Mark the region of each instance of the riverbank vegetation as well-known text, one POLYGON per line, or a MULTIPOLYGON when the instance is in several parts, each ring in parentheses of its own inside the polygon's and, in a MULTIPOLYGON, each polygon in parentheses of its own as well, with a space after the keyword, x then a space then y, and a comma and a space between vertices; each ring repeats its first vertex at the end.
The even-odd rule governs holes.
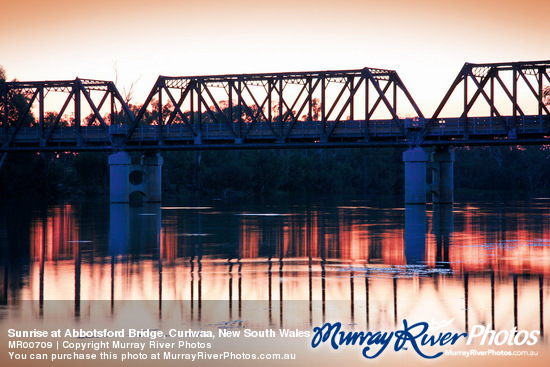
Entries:
MULTIPOLYGON (((176 194, 197 194, 222 198, 243 195, 264 195, 279 192, 333 194, 375 194, 398 193, 403 192, 404 172, 401 157, 403 150, 391 148, 357 149, 269 150, 164 152, 163 185, 164 192, 176 194)), ((109 168, 107 162, 108 152, 81 153, 11 153, 7 155, 0 172, 0 195, 4 197, 27 195, 48 197, 87 196, 103 196, 109 193, 109 168)), ((550 149, 545 146, 515 146, 511 147, 456 148, 455 188, 473 190, 504 190, 523 191, 544 190, 550 188, 550 149)), ((141 153, 135 152, 134 158, 137 162, 141 153)))

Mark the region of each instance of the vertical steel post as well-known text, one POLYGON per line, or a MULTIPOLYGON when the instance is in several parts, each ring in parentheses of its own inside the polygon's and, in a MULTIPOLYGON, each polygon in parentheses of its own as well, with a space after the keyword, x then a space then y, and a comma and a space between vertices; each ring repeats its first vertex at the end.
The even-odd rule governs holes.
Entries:
POLYGON ((238 122, 238 130, 236 135, 240 140, 242 137, 241 127, 242 123, 242 106, 243 102, 242 95, 242 80, 239 78, 237 85, 238 85, 238 91, 237 89, 238 97, 238 115, 239 113, 238 122))
MULTIPOLYGON (((195 131, 197 131, 196 120, 195 122, 194 113, 194 90, 193 86, 190 86, 189 99, 190 97, 190 123, 194 125, 195 131)), ((190 81, 190 84, 194 82, 192 81, 190 81)), ((183 90, 182 93, 183 95, 183 90)))
MULTIPOLYGON (((494 91, 494 76, 491 76, 490 83, 490 97, 491 103, 493 107, 495 106, 494 91)), ((490 108, 491 113, 491 117, 493 117, 495 116, 495 112, 493 108, 490 108)), ((498 71, 496 71, 496 72, 498 76, 498 71)))
POLYGON ((232 125, 234 123, 233 114, 233 96, 232 98, 234 85, 233 81, 228 81, 228 100, 229 120, 232 125))
POLYGON ((161 145, 163 142, 162 130, 163 126, 162 127, 163 121, 163 113, 162 109, 163 105, 162 96, 162 87, 164 87, 164 80, 159 80, 158 91, 158 124, 157 128, 158 134, 158 140, 161 145))
POLYGON ((284 104, 283 95, 283 80, 281 75, 279 78, 279 136, 282 140, 283 136, 283 102, 284 104))
POLYGON ((308 110, 309 120, 312 121, 313 121, 313 116, 312 96, 313 91, 312 90, 312 79, 310 78, 308 78, 308 92, 309 90, 308 96, 308 100, 309 106, 308 110))
POLYGON ((75 90, 74 95, 75 99, 74 100, 74 104, 75 122, 74 122, 76 130, 77 142, 77 146, 82 141, 81 130, 81 94, 80 87, 78 81, 75 81, 74 90, 75 90))
POLYGON ((197 133, 201 134, 202 128, 202 98, 201 91, 202 87, 201 87, 200 83, 197 82, 197 113, 199 132, 197 133))
POLYGON ((395 81, 392 81, 393 85, 393 108, 396 114, 397 114, 397 85, 395 81))
POLYGON ((326 95, 325 97, 326 91, 326 76, 325 74, 321 74, 321 90, 322 94, 321 99, 321 109, 322 123, 323 125, 322 130, 322 134, 324 138, 326 126, 326 95))
POLYGON ((352 75, 349 79, 350 91, 350 102, 349 106, 350 110, 350 120, 353 121, 354 121, 354 102, 355 96, 356 95, 352 94, 355 87, 354 81, 354 77, 352 75))
POLYGON ((41 145, 43 144, 44 134, 44 87, 43 83, 40 87, 39 98, 39 132, 38 130, 40 146, 41 145))
POLYGON ((110 108, 111 112, 110 117, 110 125, 111 125, 115 126, 117 122, 117 118, 115 108, 115 94, 113 90, 111 90, 111 86, 109 84, 108 88, 110 96, 110 108))
POLYGON ((4 106, 3 104, 4 109, 3 124, 4 130, 3 128, 4 135, 4 139, 8 139, 8 122, 9 108, 8 103, 9 105, 8 94, 8 86, 6 85, 3 91, 3 95, 2 97, 4 101, 4 106))
POLYGON ((538 81, 538 115, 542 117, 543 109, 543 70, 544 69, 540 68, 536 71, 538 71, 537 79, 538 81))
POLYGON ((269 79, 268 82, 268 123, 273 126, 272 110, 273 106, 272 103, 273 83, 271 79, 269 79))
MULTIPOLYGON (((469 135, 468 120, 468 74, 464 74, 464 109, 463 113, 464 117, 464 134, 467 139, 469 135)), ((471 67, 470 70, 471 72, 471 67)))
POLYGON ((513 128, 517 127, 517 113, 518 109, 517 94, 517 81, 518 77, 517 68, 515 65, 513 68, 513 124, 514 124, 513 128))
POLYGON ((369 106, 370 100, 369 102, 370 96, 369 97, 370 89, 370 82, 369 80, 365 78, 365 139, 368 140, 369 138, 369 122, 370 118, 369 113, 369 106))
MULTIPOLYGON (((201 107, 200 90, 196 90, 197 98, 197 118, 195 119, 194 101, 194 97, 195 93, 193 84, 190 88, 190 98, 191 120, 195 129, 194 131, 195 135, 194 140, 194 144, 202 144, 202 120, 201 107)), ((194 83, 192 80, 190 83, 194 83)))

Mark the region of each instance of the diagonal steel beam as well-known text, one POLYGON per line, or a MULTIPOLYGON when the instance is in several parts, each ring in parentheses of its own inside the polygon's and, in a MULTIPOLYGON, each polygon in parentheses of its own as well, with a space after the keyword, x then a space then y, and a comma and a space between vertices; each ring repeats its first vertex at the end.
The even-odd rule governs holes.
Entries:
MULTIPOLYGON (((214 98, 204 81, 201 81, 202 86, 203 85, 204 89, 208 95, 217 111, 221 116, 228 127, 232 132, 234 136, 234 137, 238 137, 236 133, 233 129, 229 120, 225 115, 214 98)), ((200 98, 207 110, 211 116, 211 117, 215 122, 217 120, 213 114, 213 113, 209 107, 204 99, 205 98, 200 98)))
MULTIPOLYGON (((172 102, 173 103, 175 108, 174 109, 171 113, 166 125, 170 125, 174 122, 173 121, 178 114, 178 110, 181 110, 181 106, 185 100, 192 89, 191 84, 193 83, 189 83, 181 94, 179 101, 176 104, 174 98, 171 98, 172 102)), ((170 91, 169 93, 168 87, 165 86, 164 88, 167 93, 167 94, 172 95, 170 91)))
MULTIPOLYGON (((469 112, 481 94, 481 92, 485 87, 487 84, 489 80, 491 80, 490 72, 484 77, 482 77, 482 81, 480 84, 481 88, 477 88, 476 91, 468 103, 465 107, 463 113, 462 113, 460 118, 462 119, 467 117, 469 112)), ((496 106, 494 106, 494 104, 490 102, 489 104, 493 106, 496 111, 496 106)), ((471 75, 471 78, 473 78, 477 80, 476 76, 471 75)))
POLYGON ((123 109, 130 120, 131 124, 135 121, 135 117, 133 113, 129 108, 129 107, 126 103, 113 82, 109 82, 109 87, 114 94, 116 99, 120 102, 123 109))
MULTIPOLYGON (((244 107, 244 113, 248 115, 251 118, 252 122, 248 124, 247 128, 244 135, 245 138, 248 137, 251 130, 254 125, 261 123, 258 119, 261 115, 270 129, 273 133, 274 137, 278 138, 279 136, 275 130, 273 125, 265 115, 263 109, 266 103, 270 103, 271 99, 271 95, 268 93, 260 106, 245 80, 244 82, 239 84, 245 87, 233 88, 237 91, 239 99, 239 110, 241 114, 243 105, 244 107), (255 113, 252 109, 244 100, 243 95, 244 89, 248 92, 254 103, 257 109, 255 113)), ((265 91, 265 85, 264 88, 265 91)))
MULTIPOLYGON (((520 76, 522 77, 537 100, 538 101, 542 99, 542 96, 539 96, 532 86, 532 85, 527 78, 521 69, 519 71, 520 76)), ((546 106, 542 105, 541 106, 547 114, 550 114, 550 112, 546 106)))
MULTIPOLYGON (((285 122, 288 117, 295 118, 294 114, 284 98, 280 98, 279 105, 280 121, 281 123, 285 122), (283 104, 286 108, 286 111, 283 115, 282 110, 283 104)), ((281 97, 283 96, 282 92, 286 87, 287 83, 283 84, 281 81, 280 85, 281 84, 280 88, 277 88, 276 83, 274 87, 275 92, 278 92, 281 97), (281 91, 278 90, 281 89, 281 91)), ((281 124, 281 128, 282 130, 282 126, 281 124)))
POLYGON ((340 112, 332 125, 332 126, 329 127, 328 132, 326 132, 326 136, 330 136, 338 123, 339 123, 342 116, 347 108, 351 103, 352 102, 355 95, 359 89, 364 79, 365 78, 360 78, 359 83, 350 91, 350 95, 341 109, 340 112))
POLYGON ((370 70, 367 70, 367 76, 376 90, 382 98, 382 100, 390 113, 392 115, 393 121, 397 124, 399 128, 405 136, 408 140, 408 136, 407 132, 401 123, 398 116, 397 115, 392 106, 385 95, 382 91, 377 81, 372 74, 370 70))
MULTIPOLYGON (((266 97, 260 106, 257 100, 252 92, 249 88, 247 84, 248 83, 244 83, 245 89, 246 89, 253 100, 258 109, 258 111, 256 114, 256 119, 261 114, 272 131, 275 135, 276 136, 278 136, 272 123, 268 117, 264 113, 263 109, 266 103, 268 103, 268 105, 271 98, 271 93, 266 90, 264 85, 264 91, 265 89, 267 93, 266 97)), ((247 136, 248 134, 249 129, 250 131, 251 126, 248 127, 247 136)))
MULTIPOLYGON (((287 131, 285 135, 286 140, 289 136, 301 113, 305 107, 308 103, 309 103, 311 107, 311 100, 310 98, 306 98, 302 104, 298 112, 294 118, 287 131)), ((317 80, 314 85, 313 85, 309 91, 308 96, 311 97, 313 93, 320 83, 321 79, 317 79, 317 80)))
MULTIPOLYGON (((510 92, 508 88, 497 73, 495 78, 498 82, 501 87, 509 99, 512 104, 514 103, 514 98, 510 92)), ((519 105, 518 104, 517 109, 521 116, 525 116, 524 112, 523 111, 519 105)))
POLYGON ((79 86, 79 88, 82 92, 88 102, 89 105, 92 109, 95 114, 96 114, 99 121, 112 146, 114 146, 114 143, 112 137, 110 133, 107 125, 101 115, 98 109, 95 105, 90 95, 84 86, 81 80, 77 78, 77 82, 79 86))
MULTIPOLYGON (((298 95, 295 99, 290 109, 292 111, 293 111, 301 97, 303 93, 303 92, 307 90, 307 83, 304 83, 304 84, 300 91, 298 95)), ((299 113, 297 113, 295 117, 299 117, 299 113)))
MULTIPOLYGON (((108 91, 106 91, 100 102, 98 106, 98 110, 100 111, 107 98, 110 94, 110 92, 108 91)), ((96 115, 94 114, 88 123, 88 126, 92 126, 92 125, 96 118, 96 115)))
POLYGON ((31 99, 28 104, 23 113, 20 117, 15 127, 13 132, 6 142, 4 144, 5 147, 9 146, 15 137, 23 122, 26 118, 31 108, 31 107, 39 93, 40 89, 41 88, 37 88, 31 99))
POLYGON ((62 107, 50 129, 48 131, 44 140, 44 144, 47 144, 51 137, 54 131, 59 123, 62 116, 69 104, 71 100, 75 93, 75 90, 73 89, 65 101, 62 107))
POLYGON ((465 74, 467 69, 472 67, 469 63, 465 63, 442 100, 436 109, 436 110, 425 126, 422 132, 422 138, 425 138, 430 129, 434 124, 437 119, 438 119, 439 115, 454 92, 454 91, 461 81, 465 80, 465 74))
POLYGON ((402 90, 409 102, 412 106, 416 113, 417 113, 418 117, 424 119, 424 116, 420 109, 404 84, 397 73, 393 73, 393 77, 397 83, 398 87, 402 90))
MULTIPOLYGON (((251 130, 254 125, 261 123, 258 120, 259 115, 258 112, 254 113, 250 106, 249 106, 245 103, 243 104, 244 108, 244 113, 248 115, 252 120, 252 122, 248 124, 245 134, 243 137, 246 138, 248 137, 251 130)), ((266 122, 273 133, 274 137, 278 138, 278 136, 274 129, 272 124, 266 122)))
POLYGON ((140 109, 135 119, 132 123, 121 145, 124 146, 126 145, 133 134, 138 124, 143 117, 149 105, 154 97, 158 93, 160 81, 164 77, 159 76, 148 96, 145 102, 140 109))
MULTIPOLYGON (((380 94, 377 99, 371 108, 367 115, 366 120, 370 120, 371 117, 374 113, 379 104, 382 102, 382 97, 380 94)), ((384 87, 382 91, 384 95, 386 94, 389 88, 392 84, 389 80, 384 87)), ((367 81, 367 86, 369 85, 367 81)))
POLYGON ((326 120, 328 121, 330 116, 336 107, 336 106, 344 93, 348 88, 349 84, 349 79, 348 79, 341 90, 340 91, 338 95, 328 112, 326 116, 326 120))
MULTIPOLYGON (((223 118, 224 121, 228 127, 232 134, 234 138, 237 138, 237 135, 233 129, 231 125, 224 114, 221 111, 219 107, 216 103, 205 84, 201 82, 200 84, 203 84, 205 90, 206 90, 207 94, 209 94, 212 101, 214 101, 215 107, 217 108, 218 112, 223 118)), ((218 120, 211 109, 210 108, 207 104, 205 100, 202 96, 202 93, 198 93, 199 105, 201 104, 205 107, 206 111, 211 118, 213 123, 214 122, 218 122, 218 120)))
POLYGON ((490 106, 492 113, 496 114, 497 120, 497 121, 500 120, 506 130, 510 130, 510 128, 492 103, 489 97, 483 89, 478 81, 476 77, 474 77, 470 70, 469 74, 471 78, 481 92, 481 93, 487 102, 490 106))
POLYGON ((179 106, 180 105, 176 103, 175 99, 170 91, 165 87, 164 88, 169 98, 174 105, 174 112, 180 115, 184 123, 193 137, 196 137, 197 135, 190 124, 189 120, 187 118, 181 110, 179 106))

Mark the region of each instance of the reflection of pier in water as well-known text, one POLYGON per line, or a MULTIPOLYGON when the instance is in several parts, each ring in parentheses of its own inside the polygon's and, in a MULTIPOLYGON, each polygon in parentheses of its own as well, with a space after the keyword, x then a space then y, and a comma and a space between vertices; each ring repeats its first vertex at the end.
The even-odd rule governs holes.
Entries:
MULTIPOLYGON (((307 301, 299 322, 310 325, 332 320, 374 328, 392 327, 404 318, 421 321, 455 319, 456 328, 466 329, 475 324, 490 324, 497 329, 544 329, 546 311, 549 247, 532 245, 533 238, 549 238, 548 226, 533 234, 528 229, 498 234, 488 233, 485 238, 473 235, 472 226, 484 223, 469 210, 454 211, 472 220, 453 225, 453 208, 434 207, 432 216, 405 210, 405 234, 394 217, 374 224, 359 223, 344 213, 362 208, 341 207, 336 213, 309 212, 304 216, 244 213, 230 216, 234 220, 224 226, 211 218, 216 214, 208 210, 179 209, 190 211, 183 224, 181 218, 157 206, 138 208, 111 205, 109 249, 94 248, 68 207, 57 208, 35 221, 31 235, 31 260, 28 286, 22 290, 20 299, 38 300, 40 313, 44 312, 44 300, 73 299, 75 317, 86 316, 82 305, 88 300, 110 300, 111 313, 124 306, 124 300, 151 300, 156 302, 158 313, 164 317, 171 311, 163 308, 166 300, 180 301, 189 319, 214 321, 219 319, 238 320, 249 317, 247 301, 264 300, 265 321, 271 325, 291 325, 297 316, 294 308, 288 311, 287 301, 307 301), (206 304, 213 300, 222 301, 223 309, 212 313, 206 304), (224 242, 205 231, 219 226, 225 238, 224 242), (494 238, 514 246, 488 246, 494 238), (373 227, 385 225, 389 227, 380 232, 373 227)), ((5 271, 3 298, 8 301, 7 276, 5 271)), ((394 215, 404 215, 396 209, 394 215)))

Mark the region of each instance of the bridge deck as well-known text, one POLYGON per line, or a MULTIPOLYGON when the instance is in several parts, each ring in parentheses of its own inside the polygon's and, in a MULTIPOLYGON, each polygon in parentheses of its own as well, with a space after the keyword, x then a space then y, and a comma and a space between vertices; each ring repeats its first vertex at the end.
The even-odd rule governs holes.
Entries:
MULTIPOLYGON (((154 147, 162 150, 177 149, 220 149, 232 145, 236 148, 250 146, 268 148, 283 148, 296 144, 318 146, 314 143, 338 146, 397 146, 407 146, 411 144, 410 137, 415 130, 420 131, 423 126, 405 119, 401 122, 408 127, 409 137, 406 136, 392 120, 354 121, 343 121, 338 123, 332 132, 329 139, 324 139, 324 125, 318 121, 300 121, 296 122, 285 140, 281 140, 270 124, 262 123, 241 126, 244 139, 236 145, 236 138, 233 132, 239 129, 235 123, 231 129, 224 123, 206 123, 201 126, 201 141, 197 142, 187 125, 180 123, 164 126, 161 131, 157 125, 138 125, 123 149, 141 149, 145 147, 154 147)), ((436 143, 463 145, 475 145, 481 141, 496 145, 525 143, 522 139, 535 139, 538 143, 550 134, 550 119, 545 116, 524 116, 515 120, 517 139, 508 139, 509 133, 507 127, 511 125, 513 118, 508 117, 503 120, 492 117, 468 118, 467 125, 461 118, 447 118, 439 120, 431 126, 424 139, 425 144, 436 143)), ((115 150, 120 148, 119 144, 129 132, 129 126, 122 125, 109 127, 97 126, 80 127, 80 135, 76 126, 62 126, 55 128, 46 145, 40 137, 41 131, 38 127, 23 127, 17 131, 10 147, 0 148, 4 151, 27 150, 85 150, 90 149, 115 150)), ((10 128, 0 135, 9 136, 14 133, 14 128, 10 128)), ((289 129, 289 122, 277 127, 285 131, 289 129)))

